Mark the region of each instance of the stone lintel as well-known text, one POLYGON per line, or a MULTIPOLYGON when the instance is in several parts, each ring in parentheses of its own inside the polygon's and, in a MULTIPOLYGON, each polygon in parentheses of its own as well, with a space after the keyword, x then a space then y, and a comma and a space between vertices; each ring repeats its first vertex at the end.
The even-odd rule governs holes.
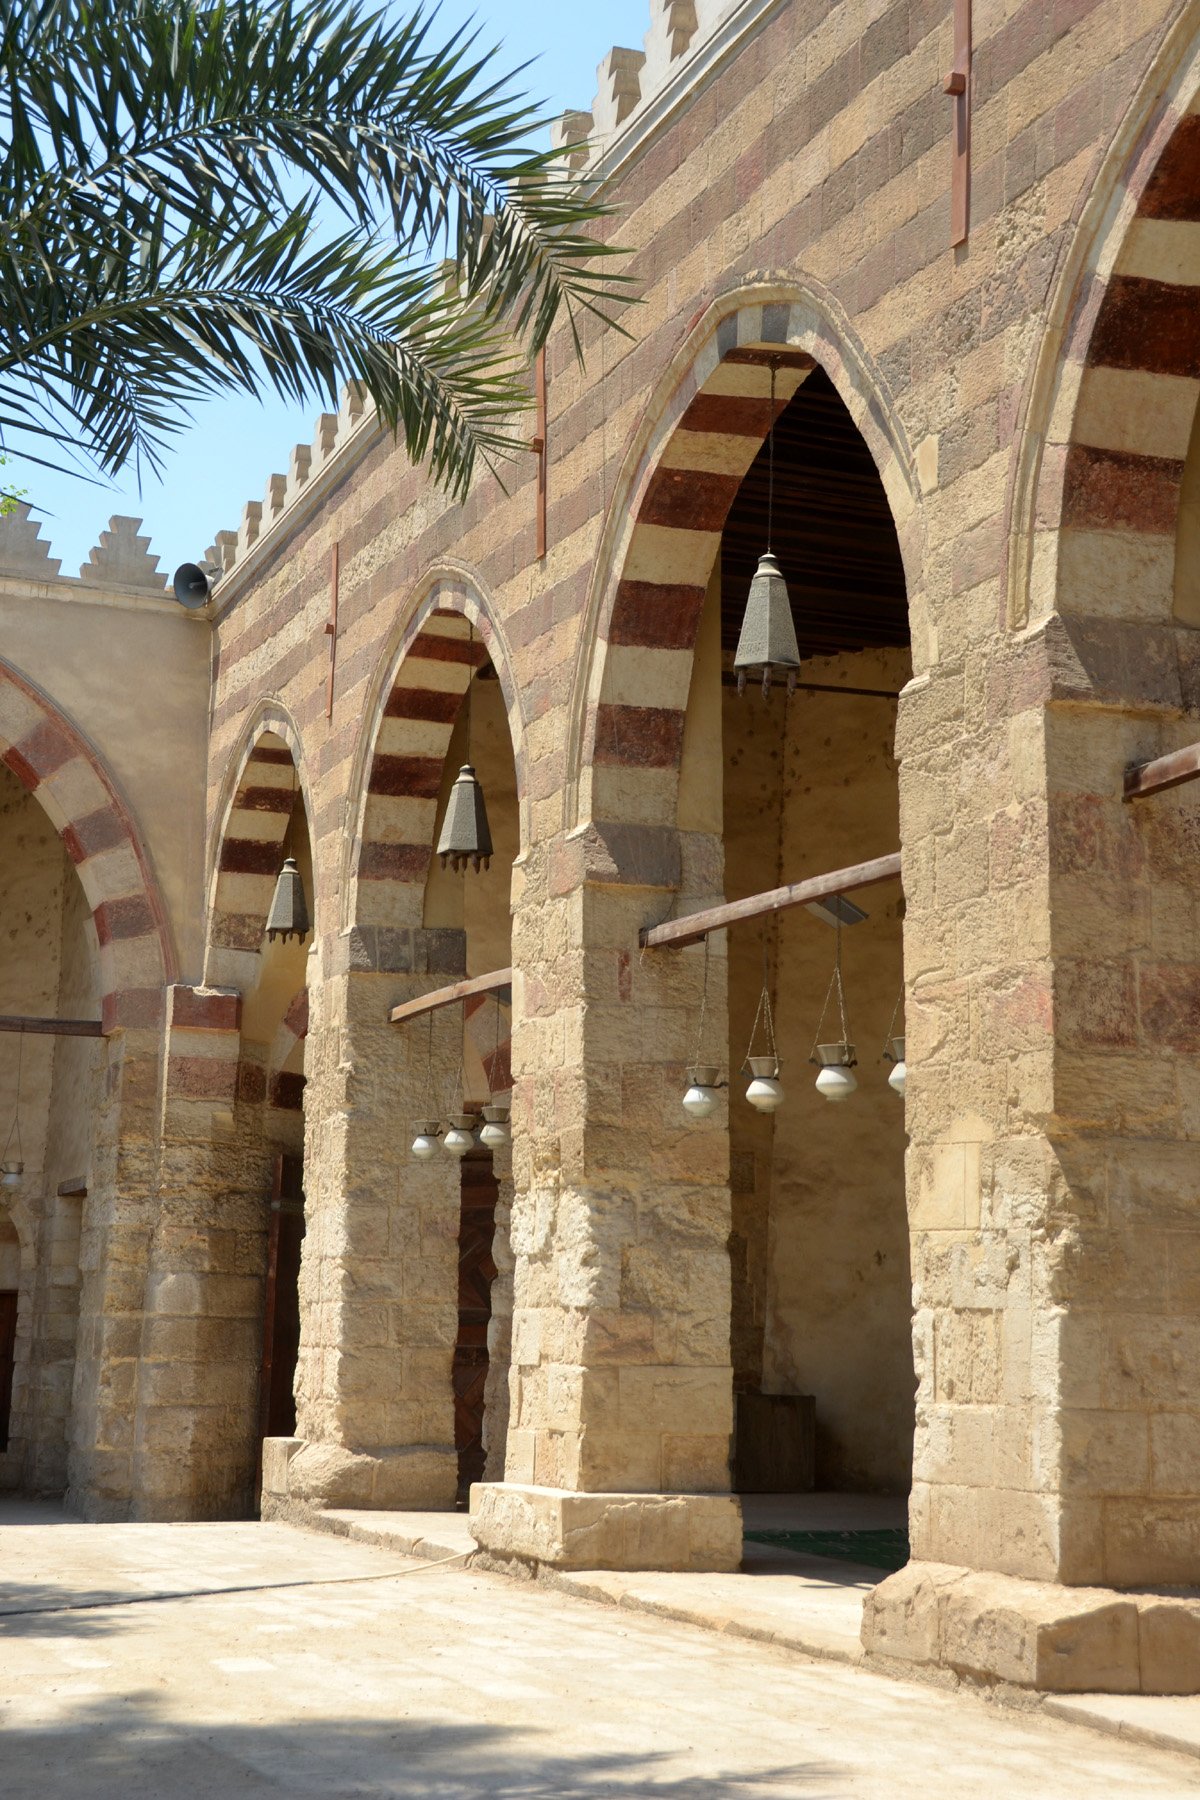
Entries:
POLYGON ((376 1455, 353 1451, 341 1445, 268 1438, 263 1441, 262 1517, 285 1517, 308 1508, 353 1508, 383 1510, 450 1510, 454 1507, 457 1482, 457 1456, 452 1446, 416 1445, 376 1455))
POLYGON ((737 1570, 742 1558, 742 1519, 738 1498, 729 1494, 639 1493, 584 1493, 531 1485, 484 1483, 471 1487, 470 1530, 483 1551, 499 1560, 541 1564, 563 1569, 658 1570, 713 1572, 737 1570))
POLYGON ((912 1562, 872 1590, 864 1604, 862 1640, 867 1655, 900 1671, 901 1665, 943 1668, 982 1684, 1000 1682, 1044 1692, 1191 1694, 1200 1693, 1200 1593, 1190 1595, 1064 1586, 938 1563, 912 1562))

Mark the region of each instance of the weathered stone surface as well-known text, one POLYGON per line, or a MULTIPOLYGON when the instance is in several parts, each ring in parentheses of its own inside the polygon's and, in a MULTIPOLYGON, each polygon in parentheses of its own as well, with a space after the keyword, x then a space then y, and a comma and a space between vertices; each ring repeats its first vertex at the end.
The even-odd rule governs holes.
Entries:
POLYGON ((736 1569, 742 1554, 741 1515, 737 1499, 728 1495, 575 1492, 520 1484, 509 1479, 502 1484, 477 1484, 471 1491, 471 1530, 482 1550, 499 1558, 512 1558, 563 1569, 640 1569, 671 1568, 696 1572, 736 1569))

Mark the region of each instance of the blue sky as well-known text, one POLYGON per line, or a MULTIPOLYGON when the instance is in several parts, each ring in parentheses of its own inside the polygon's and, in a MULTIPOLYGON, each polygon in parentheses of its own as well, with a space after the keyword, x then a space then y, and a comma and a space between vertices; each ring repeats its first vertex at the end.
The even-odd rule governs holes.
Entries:
MULTIPOLYGON (((75 575, 113 513, 140 515, 164 573, 202 554, 220 528, 237 529, 246 500, 261 499, 269 474, 286 471, 293 443, 310 440, 319 404, 295 410, 269 397, 262 404, 233 397, 196 408, 195 423, 177 437, 168 455, 161 481, 147 476, 140 492, 132 475, 110 487, 13 463, 5 472, 6 480, 27 490, 65 575, 75 575)), ((550 5, 531 0, 444 0, 440 13, 449 27, 473 15, 487 39, 503 43, 506 67, 535 59, 525 78, 529 91, 546 102, 547 114, 590 106, 596 88, 595 67, 614 43, 639 48, 649 25, 649 0, 606 0, 605 5, 550 5)))

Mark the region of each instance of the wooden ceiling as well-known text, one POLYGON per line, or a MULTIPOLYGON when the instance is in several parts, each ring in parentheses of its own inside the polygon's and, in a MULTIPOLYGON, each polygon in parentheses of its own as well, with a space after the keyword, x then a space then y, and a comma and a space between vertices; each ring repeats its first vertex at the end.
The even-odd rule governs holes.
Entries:
MULTIPOLYGON (((828 377, 816 368, 777 420, 775 435, 775 488, 773 548, 787 581, 801 654, 805 657, 910 643, 906 591, 900 552, 888 502, 871 454, 828 377)), ((765 443, 742 484, 727 519, 722 540, 722 643, 728 653, 735 651, 750 582, 767 540, 768 452, 765 443)))

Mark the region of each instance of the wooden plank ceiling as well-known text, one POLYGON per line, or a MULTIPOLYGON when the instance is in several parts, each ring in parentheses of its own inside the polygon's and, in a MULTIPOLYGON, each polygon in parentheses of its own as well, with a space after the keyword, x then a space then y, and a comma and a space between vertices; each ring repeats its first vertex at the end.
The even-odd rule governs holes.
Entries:
MULTIPOLYGON (((909 643, 906 590, 899 548, 888 502, 871 454, 828 377, 818 368, 806 379, 776 422, 773 548, 788 584, 802 657, 909 643)), ((722 541, 722 642, 726 653, 735 650, 750 583, 759 558, 766 547, 768 467, 765 442, 729 510, 722 541)))

